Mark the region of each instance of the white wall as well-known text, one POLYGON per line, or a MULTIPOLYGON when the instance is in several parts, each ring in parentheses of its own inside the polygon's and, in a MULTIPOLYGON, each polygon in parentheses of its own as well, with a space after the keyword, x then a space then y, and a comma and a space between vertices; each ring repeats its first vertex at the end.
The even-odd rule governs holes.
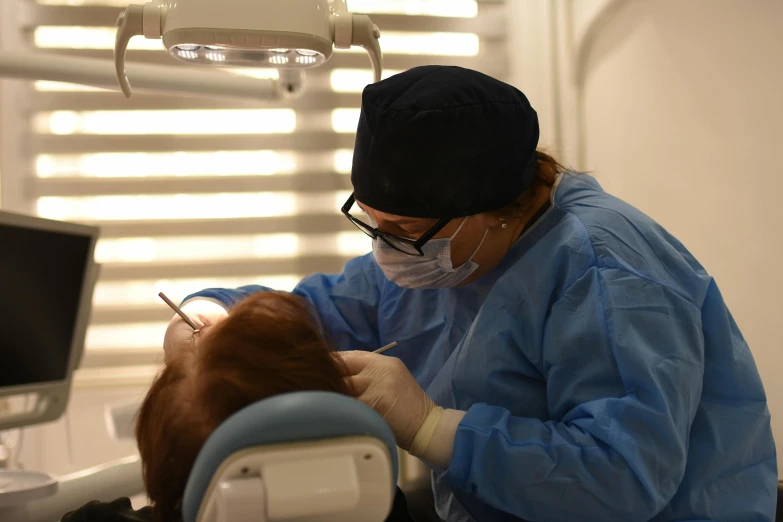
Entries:
MULTIPOLYGON (((639 207, 676 235, 714 276, 755 357, 766 388, 778 445, 783 444, 783 337, 780 332, 783 315, 783 204, 778 200, 783 194, 783 5, 779 0, 633 0, 614 2, 603 0, 542 0, 534 3, 549 6, 558 22, 555 28, 559 54, 553 62, 520 73, 515 80, 543 115, 542 125, 557 123, 561 127, 559 149, 567 161, 591 171, 608 191, 639 207), (582 90, 575 83, 573 56, 585 19, 613 4, 620 7, 602 28, 588 51, 582 90), (554 90, 542 84, 554 71, 560 74, 559 89, 554 90), (582 155, 579 144, 579 100, 582 104, 582 155)), ((527 48, 534 49, 539 42, 517 42, 518 68, 531 62, 527 48)), ((520 18, 512 19, 513 28, 531 26, 531 21, 520 18)), ((539 27, 547 24, 551 16, 539 18, 539 27)), ((783 470, 783 451, 778 464, 783 470)))
POLYGON ((783 343, 780 327, 783 316, 783 205, 780 200, 783 191, 783 2, 776 0, 754 0, 748 3, 735 0, 655 0, 629 2, 598 38, 590 56, 584 94, 586 166, 595 173, 606 189, 645 211, 682 240, 713 275, 750 346, 764 380, 779 444, 783 442, 783 343))

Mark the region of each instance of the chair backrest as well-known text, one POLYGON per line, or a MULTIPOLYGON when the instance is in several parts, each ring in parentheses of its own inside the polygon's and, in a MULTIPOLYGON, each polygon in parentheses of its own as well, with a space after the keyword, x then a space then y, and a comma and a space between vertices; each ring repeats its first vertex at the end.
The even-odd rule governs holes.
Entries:
POLYGON ((327 392, 295 392, 266 399, 247 407, 233 415, 217 428, 202 448, 194 464, 183 498, 183 514, 185 522, 196 522, 209 490, 222 466, 233 457, 254 448, 267 451, 272 447, 289 447, 293 443, 327 442, 354 437, 369 437, 377 441, 388 451, 392 472, 389 480, 392 490, 395 486, 398 473, 397 451, 395 439, 388 425, 376 412, 353 398, 327 392))

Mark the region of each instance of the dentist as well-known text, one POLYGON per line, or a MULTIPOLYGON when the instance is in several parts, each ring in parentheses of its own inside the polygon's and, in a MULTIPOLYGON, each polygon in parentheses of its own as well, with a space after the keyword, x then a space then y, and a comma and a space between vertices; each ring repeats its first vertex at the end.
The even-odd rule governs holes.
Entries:
MULTIPOLYGON (((431 465, 438 515, 448 521, 760 521, 774 520, 777 478, 776 455, 764 389, 749 349, 712 278, 680 242, 649 217, 603 190, 592 176, 569 172, 538 147, 538 117, 521 91, 481 73, 454 67, 418 67, 365 88, 351 174, 354 192, 341 211, 372 240, 373 253, 350 261, 339 275, 314 274, 304 279, 293 292, 312 302, 341 353, 356 396, 384 416, 396 434, 398 444, 431 465), (386 356, 369 353, 392 340, 400 344, 386 356)), ((219 322, 234 303, 263 287, 251 286, 234 290, 209 288, 186 298, 183 308, 205 324, 219 322)), ((177 315, 166 333, 167 354, 198 341, 177 315)))

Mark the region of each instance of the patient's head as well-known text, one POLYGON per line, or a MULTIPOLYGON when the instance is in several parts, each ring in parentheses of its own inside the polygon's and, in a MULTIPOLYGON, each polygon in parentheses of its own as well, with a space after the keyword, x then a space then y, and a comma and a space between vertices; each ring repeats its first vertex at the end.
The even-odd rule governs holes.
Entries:
POLYGON ((136 437, 143 464, 145 485, 153 506, 156 519, 162 522, 181 521, 181 502, 188 476, 199 450, 216 427, 237 411, 257 401, 282 393, 305 390, 319 390, 349 394, 337 361, 331 354, 332 348, 322 334, 317 317, 307 302, 290 294, 266 292, 253 295, 232 309, 227 318, 213 327, 204 329, 193 348, 176 353, 155 380, 141 407, 136 428, 136 437))

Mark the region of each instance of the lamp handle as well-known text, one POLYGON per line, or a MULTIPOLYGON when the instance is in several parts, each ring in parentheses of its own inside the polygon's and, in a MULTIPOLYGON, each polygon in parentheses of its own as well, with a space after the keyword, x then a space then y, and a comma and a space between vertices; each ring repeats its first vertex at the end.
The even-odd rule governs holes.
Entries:
POLYGON ((117 21, 117 31, 115 40, 114 57, 115 70, 120 87, 126 98, 131 98, 131 87, 125 69, 125 58, 126 52, 130 39, 134 36, 144 34, 143 29, 143 25, 144 5, 129 5, 126 10, 121 13, 117 21))

